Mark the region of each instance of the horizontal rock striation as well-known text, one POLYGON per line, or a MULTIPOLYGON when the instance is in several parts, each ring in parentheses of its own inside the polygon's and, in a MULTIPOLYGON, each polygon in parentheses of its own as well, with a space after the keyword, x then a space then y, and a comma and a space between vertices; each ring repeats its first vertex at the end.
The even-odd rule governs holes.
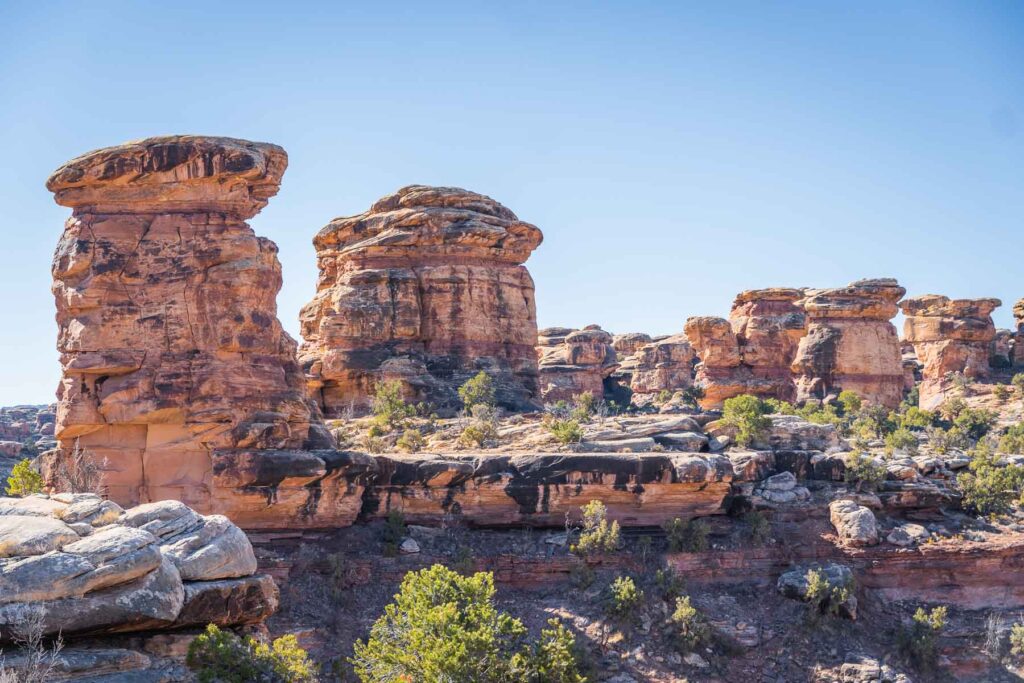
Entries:
POLYGON ((212 451, 221 448, 297 448, 329 445, 332 441, 305 395, 305 381, 295 357, 296 343, 284 332, 276 316, 276 296, 282 281, 275 243, 257 236, 245 221, 260 211, 277 191, 288 161, 284 150, 275 145, 216 137, 175 136, 149 139, 90 152, 63 165, 46 182, 59 204, 74 209, 57 247, 52 266, 62 369, 55 431, 64 461, 79 447, 104 466, 106 488, 111 498, 125 505, 174 498, 206 512, 214 510, 212 451))
POLYGON ((579 331, 568 328, 546 328, 540 332, 536 353, 539 358, 540 384, 540 397, 546 404, 562 400, 570 401, 579 394, 589 392, 599 399, 605 392, 605 381, 613 375, 619 366, 617 353, 613 345, 613 336, 596 325, 590 325, 579 331))
POLYGON ((91 494, 62 494, 51 497, 0 498, 0 641, 13 638, 27 620, 39 619, 43 634, 114 633, 217 624, 224 626, 260 623, 276 610, 278 590, 271 577, 256 574, 257 565, 251 544, 243 532, 223 516, 201 516, 177 500, 148 504, 127 510, 91 494))
POLYGON ((535 285, 523 264, 542 240, 542 232, 491 198, 462 189, 413 185, 379 199, 365 214, 332 220, 314 239, 320 273, 315 297, 299 314, 304 342, 299 355, 313 391, 327 416, 366 412, 378 382, 399 379, 409 400, 429 402, 442 412, 453 412, 461 406, 456 388, 483 369, 496 380, 498 404, 512 410, 534 409, 537 392, 535 285))
POLYGON ((890 321, 898 311, 897 303, 905 293, 905 289, 892 278, 859 280, 844 288, 809 290, 797 304, 803 308, 807 316, 807 334, 801 339, 792 368, 796 376, 797 400, 821 399, 844 390, 852 390, 868 402, 892 408, 897 406, 902 397, 904 374, 899 342, 895 328, 890 321))
POLYGON ((693 369, 696 359, 696 353, 685 335, 676 335, 643 345, 636 350, 632 358, 632 367, 629 386, 634 394, 656 394, 662 391, 672 392, 689 388, 693 385, 693 369))
POLYGON ((920 407, 932 411, 947 399, 952 388, 951 375, 957 372, 972 380, 984 379, 990 375, 991 346, 997 332, 991 317, 992 311, 1002 303, 994 298, 953 300, 941 295, 924 295, 903 300, 900 305, 905 316, 904 337, 914 345, 917 357, 923 365, 923 378, 920 388, 920 407))

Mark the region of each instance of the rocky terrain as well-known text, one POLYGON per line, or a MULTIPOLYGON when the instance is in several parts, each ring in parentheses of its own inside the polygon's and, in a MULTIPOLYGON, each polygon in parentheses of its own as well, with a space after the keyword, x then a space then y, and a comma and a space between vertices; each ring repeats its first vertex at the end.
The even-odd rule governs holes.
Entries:
POLYGON ((1024 650, 1024 425, 1024 299, 1014 307, 1020 330, 996 330, 990 317, 999 300, 907 294, 894 278, 868 279, 835 288, 772 287, 741 292, 726 317, 680 315, 684 329, 666 338, 599 327, 537 329, 533 282, 524 265, 542 234, 491 198, 457 188, 409 186, 383 198, 361 215, 333 220, 314 238, 320 275, 313 299, 301 312, 302 347, 281 329, 275 298, 282 279, 275 246, 246 224, 278 190, 288 158, 278 146, 226 138, 158 137, 91 152, 57 169, 46 186, 72 211, 52 262, 62 376, 55 405, 0 408, 0 471, 12 497, 0 498, 0 644, 7 669, 29 670, 34 650, 21 633, 32 626, 44 647, 65 639, 52 680, 193 681, 184 653, 208 623, 263 638, 293 635, 321 666, 320 680, 356 680, 350 657, 410 571, 442 563, 463 573, 493 571, 499 604, 536 635, 556 616, 576 639, 571 655, 589 681, 1019 681, 1024 650), (891 321, 901 308, 906 317, 902 341, 891 321))

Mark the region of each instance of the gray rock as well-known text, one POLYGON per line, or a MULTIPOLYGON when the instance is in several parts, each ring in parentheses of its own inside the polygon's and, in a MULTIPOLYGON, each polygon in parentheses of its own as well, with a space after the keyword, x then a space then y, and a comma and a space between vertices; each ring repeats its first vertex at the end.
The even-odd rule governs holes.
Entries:
POLYGON ((617 440, 605 440, 585 441, 577 445, 577 450, 581 452, 607 452, 609 453, 627 451, 632 452, 651 452, 657 444, 653 438, 646 437, 644 438, 632 438, 617 440))
POLYGON ((420 552, 420 547, 414 538, 405 538, 399 546, 399 551, 404 554, 415 554, 420 552))
POLYGON ((830 520, 842 540, 854 546, 876 545, 879 541, 877 525, 875 517, 870 509, 850 500, 836 500, 829 504, 830 520))
POLYGON ((889 543, 902 547, 908 547, 915 546, 927 540, 931 535, 924 526, 917 524, 907 523, 895 527, 888 535, 886 539, 889 543))
POLYGON ((668 432, 654 437, 655 441, 663 446, 681 449, 687 451, 699 452, 707 448, 709 440, 705 435, 697 432, 668 432))
POLYGON ((794 474, 790 472, 785 472, 771 476, 762 483, 763 488, 770 491, 790 491, 796 486, 797 480, 794 474))
POLYGON ((174 562, 184 580, 212 580, 252 575, 256 571, 257 563, 250 541, 243 531, 222 515, 213 515, 199 518, 198 524, 176 535, 162 538, 161 551, 174 562))
POLYGON ((0 558, 19 556, 37 555, 59 549, 64 545, 79 540, 79 535, 62 521, 49 517, 14 515, 2 515, 0 519, 0 558))
MULTIPOLYGON (((823 566, 804 566, 782 573, 777 582, 777 590, 785 597, 798 600, 807 601, 809 584, 807 574, 812 570, 819 572, 828 583, 831 588, 848 588, 854 585, 854 578, 852 570, 844 565, 830 563, 823 566)), ((846 599, 837 606, 840 614, 852 618, 856 618, 857 601, 852 591, 849 591, 846 599)))
POLYGON ((68 505, 60 515, 61 519, 68 524, 85 523, 95 527, 103 526, 117 521, 124 511, 121 507, 112 501, 106 500, 91 494, 85 494, 68 505))
POLYGON ((167 500, 154 503, 145 504, 132 508, 126 512, 120 521, 124 525, 142 529, 148 531, 159 538, 174 536, 184 533, 199 526, 200 520, 200 515, 179 501, 167 500))

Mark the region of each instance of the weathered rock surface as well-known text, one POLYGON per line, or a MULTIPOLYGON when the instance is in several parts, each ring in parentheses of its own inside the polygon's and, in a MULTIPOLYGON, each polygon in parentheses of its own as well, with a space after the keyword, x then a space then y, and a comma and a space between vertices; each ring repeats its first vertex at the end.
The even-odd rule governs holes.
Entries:
POLYGON ((985 379, 990 373, 991 344, 996 332, 990 313, 1002 303, 997 299, 952 299, 938 295, 924 295, 903 300, 900 305, 905 316, 904 335, 914 346, 918 358, 923 364, 923 380, 920 387, 920 408, 934 411, 947 397, 952 385, 949 375, 959 373, 972 380, 985 379))
POLYGON ((440 455, 426 454, 376 456, 380 472, 374 486, 366 494, 365 513, 382 518, 391 510, 401 511, 407 521, 419 524, 439 524, 446 516, 476 526, 530 525, 563 527, 567 513, 577 515, 579 507, 596 498, 608 507, 608 515, 625 526, 658 525, 671 518, 724 514, 722 503, 729 492, 733 474, 732 464, 725 456, 703 453, 643 453, 551 454, 541 453, 518 456, 440 455))
POLYGON ((906 292, 893 278, 859 280, 844 288, 809 290, 797 304, 806 311, 808 324, 807 335, 801 339, 792 368, 796 376, 797 400, 821 399, 844 390, 852 390, 868 402, 892 408, 898 404, 902 397, 904 374, 899 342, 896 331, 890 320, 898 311, 897 303, 906 292))
POLYGON ((866 546, 878 544, 879 539, 876 518, 870 509, 851 500, 836 500, 829 504, 830 520, 835 528, 840 539, 852 546, 866 546))
POLYGON ((410 401, 427 401, 445 413, 461 407, 456 388, 483 369, 496 381, 498 404, 513 410, 530 409, 537 395, 536 324, 533 282, 523 264, 542 239, 541 231, 489 197, 461 189, 413 185, 379 199, 365 214, 332 220, 314 239, 320 272, 316 296, 299 314, 304 341, 299 356, 313 389, 328 417, 367 410, 378 381, 400 379, 410 401))
POLYGON ((1012 310, 1016 325, 1016 333, 1014 339, 1012 359, 1014 366, 1024 365, 1024 297, 1015 303, 1012 310))
POLYGON ((599 399, 605 392, 605 380, 611 376, 619 366, 612 335, 595 325, 590 325, 580 330, 568 330, 564 328, 545 328, 540 335, 536 352, 539 358, 540 382, 540 395, 545 404, 563 400, 571 400, 580 393, 589 392, 599 399))
POLYGON ((684 335, 676 335, 640 346, 633 355, 630 388, 635 395, 657 394, 663 391, 673 392, 691 387, 693 383, 693 366, 696 359, 696 355, 690 343, 684 335))
POLYGON ((798 343, 805 332, 805 318, 803 310, 794 303, 804 294, 800 289, 772 288, 742 292, 735 299, 729 318, 695 317, 688 319, 685 326, 686 334, 701 360, 697 369, 696 382, 704 387, 705 397, 700 404, 706 408, 718 408, 729 397, 746 394, 792 400, 794 388, 791 366, 798 343))
POLYGON ((282 283, 276 245, 256 235, 245 221, 260 211, 277 191, 288 161, 284 150, 274 145, 226 138, 177 136, 148 139, 90 152, 63 165, 46 182, 59 204, 75 209, 57 246, 52 267, 63 378, 59 388, 55 433, 66 457, 77 444, 105 467, 105 485, 110 497, 123 505, 172 498, 209 512, 214 503, 212 451, 221 448, 295 448, 330 445, 330 438, 306 398, 304 378, 295 358, 296 345, 277 321, 275 297, 282 283))
MULTIPOLYGON (((809 599, 808 595, 809 583, 807 576, 810 571, 816 571, 833 588, 841 588, 854 586, 854 573, 849 567, 835 563, 829 563, 822 566, 799 567, 781 574, 777 582, 777 589, 784 597, 805 601, 809 599)), ((836 606, 841 614, 849 618, 856 618, 857 600, 851 591, 846 599, 836 606)))
POLYGON ((277 608, 277 588, 269 577, 256 575, 256 561, 250 543, 240 529, 220 516, 202 517, 180 502, 170 501, 132 508, 112 520, 98 516, 93 524, 66 525, 61 520, 100 499, 92 494, 65 494, 58 497, 33 496, 25 499, 0 498, 0 505, 7 512, 0 517, 7 552, 0 560, 0 639, 9 638, 28 618, 38 614, 46 633, 118 632, 214 623, 232 625, 261 622, 277 608))
POLYGON ((622 334, 614 335, 612 344, 617 354, 621 359, 632 355, 639 351, 642 347, 652 343, 652 337, 645 333, 626 333, 622 334))

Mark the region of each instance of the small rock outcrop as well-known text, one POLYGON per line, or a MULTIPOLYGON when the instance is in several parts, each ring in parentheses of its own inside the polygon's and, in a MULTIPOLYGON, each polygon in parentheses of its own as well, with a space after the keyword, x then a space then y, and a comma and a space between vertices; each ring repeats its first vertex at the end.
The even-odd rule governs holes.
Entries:
POLYGON ((687 320, 685 328, 687 337, 697 352, 701 362, 697 369, 696 382, 704 388, 705 397, 700 404, 706 408, 718 408, 728 398, 742 394, 793 400, 794 388, 791 366, 799 341, 806 331, 804 311, 794 303, 803 295, 803 290, 782 288, 743 291, 735 298, 729 319, 709 317, 694 317, 687 320))
POLYGON ((496 381, 497 403, 513 411, 537 407, 537 331, 533 280, 523 264, 542 240, 541 231, 489 197, 461 189, 413 185, 381 198, 364 214, 332 220, 314 239, 320 273, 315 296, 299 314, 304 341, 299 354, 312 390, 329 418, 368 410, 377 382, 400 379, 409 401, 427 401, 444 414, 460 408, 457 387, 483 369, 496 381))
POLYGON ((865 546, 876 545, 879 541, 879 534, 876 520, 873 513, 870 509, 851 500, 836 500, 829 504, 830 520, 841 541, 853 546, 865 546))
POLYGON ((304 378, 295 358, 296 345, 277 320, 276 296, 282 281, 275 243, 255 235, 246 220, 258 213, 277 192, 287 164, 286 152, 276 145, 220 137, 174 136, 148 139, 90 152, 63 165, 46 182, 58 204, 73 208, 54 256, 52 268, 63 378, 59 387, 55 432, 65 458, 78 446, 105 465, 105 484, 111 498, 125 505, 172 498, 211 512, 217 449, 284 449, 331 445, 333 441, 306 398, 304 378))
POLYGON ((1015 303, 1012 310, 1016 325, 1016 333, 1014 338, 1013 353, 1013 362, 1014 366, 1024 366, 1024 297, 1015 303))
POLYGON ((844 390, 852 390, 867 402, 893 408, 901 401, 905 379, 899 340, 894 326, 890 321, 898 312, 897 303, 906 292, 894 278, 860 280, 844 288, 808 290, 798 304, 807 314, 807 334, 801 339, 792 367, 796 378, 796 400, 821 399, 844 390))
POLYGON ((278 590, 270 576, 256 574, 257 565, 251 544, 243 532, 223 516, 201 516, 177 500, 148 504, 126 510, 93 494, 60 494, 50 497, 0 498, 0 641, 13 637, 26 619, 39 618, 44 634, 114 633, 199 626, 211 623, 223 626, 261 623, 277 609, 278 590))
POLYGON ((696 357, 693 347, 684 335, 674 335, 639 347, 631 357, 632 368, 629 385, 636 399, 644 395, 657 394, 662 391, 672 392, 693 386, 693 367, 696 357))
POLYGON ((599 399, 605 393, 605 380, 612 376, 619 366, 612 335, 595 325, 590 325, 579 331, 568 328, 546 328, 539 334, 537 351, 540 373, 540 397, 546 403, 571 399, 580 393, 589 392, 599 399))
POLYGON ((920 387, 920 408, 934 411, 947 397, 947 393, 953 387, 949 377, 956 372, 972 380, 985 379, 990 373, 991 344, 997 333, 990 314, 1002 303, 996 298, 953 300, 941 295, 924 295, 903 300, 900 305, 905 316, 904 335, 914 346, 918 358, 923 365, 923 380, 920 387))
POLYGON ((614 335, 612 344, 619 358, 623 358, 634 355, 639 349, 653 341, 651 336, 645 333, 626 333, 622 334, 614 335))

